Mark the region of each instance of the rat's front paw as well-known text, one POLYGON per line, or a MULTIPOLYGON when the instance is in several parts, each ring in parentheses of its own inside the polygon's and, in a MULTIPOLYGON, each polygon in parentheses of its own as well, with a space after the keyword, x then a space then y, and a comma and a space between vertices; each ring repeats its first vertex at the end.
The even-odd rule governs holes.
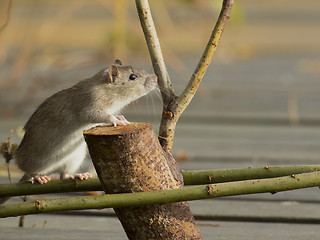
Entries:
POLYGON ((114 125, 115 128, 118 125, 127 125, 131 123, 128 120, 127 121, 123 115, 110 115, 110 119, 109 117, 110 122, 114 125))
POLYGON ((34 182, 36 181, 41 184, 43 184, 48 183, 51 179, 50 177, 45 175, 41 176, 36 175, 32 177, 31 180, 32 183, 36 183, 34 182))

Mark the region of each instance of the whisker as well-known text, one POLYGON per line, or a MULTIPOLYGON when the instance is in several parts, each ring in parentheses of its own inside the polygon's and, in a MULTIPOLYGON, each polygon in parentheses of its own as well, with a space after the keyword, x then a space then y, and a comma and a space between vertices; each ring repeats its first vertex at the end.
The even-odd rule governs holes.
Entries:
POLYGON ((156 87, 152 93, 154 93, 162 102, 161 91, 158 87, 157 88, 156 87))
POLYGON ((152 102, 153 108, 153 113, 155 117, 156 115, 155 104, 153 98, 153 97, 151 94, 150 97, 152 102))
POLYGON ((171 97, 172 95, 168 92, 166 90, 162 89, 158 86, 156 89, 161 93, 166 95, 167 96, 171 97))

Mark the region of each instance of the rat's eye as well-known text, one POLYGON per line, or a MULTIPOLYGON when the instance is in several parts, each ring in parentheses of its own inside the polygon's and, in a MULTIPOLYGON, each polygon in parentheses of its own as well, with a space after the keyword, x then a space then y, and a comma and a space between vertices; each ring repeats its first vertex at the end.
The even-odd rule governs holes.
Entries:
POLYGON ((134 80, 138 77, 134 74, 131 74, 129 77, 130 80, 134 80))

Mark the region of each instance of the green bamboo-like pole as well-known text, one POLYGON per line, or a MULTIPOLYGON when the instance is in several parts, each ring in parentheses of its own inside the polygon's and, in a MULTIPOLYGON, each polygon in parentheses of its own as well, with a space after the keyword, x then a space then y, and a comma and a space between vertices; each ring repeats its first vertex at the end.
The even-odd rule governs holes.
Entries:
POLYGON ((256 179, 272 178, 290 175, 295 174, 307 173, 316 171, 320 171, 320 165, 303 165, 299 166, 277 166, 271 167, 269 166, 253 168, 224 169, 220 170, 209 170, 187 171, 182 171, 183 178, 186 185, 196 185, 212 183, 217 183, 237 181, 256 179))
POLYGON ((38 183, 33 184, 30 182, 26 182, 11 184, 0 184, 0 197, 15 196, 33 195, 40 194, 56 193, 71 192, 97 191, 102 191, 102 187, 98 178, 94 178, 83 181, 75 179, 52 180, 46 184, 36 184, 38 183))
POLYGON ((58 211, 92 209, 110 208, 133 207, 154 204, 161 204, 173 202, 187 201, 212 198, 246 194, 265 193, 267 192, 274 193, 296 189, 320 186, 320 172, 306 173, 277 178, 254 180, 250 180, 235 182, 213 184, 177 189, 148 192, 113 194, 107 194, 99 196, 81 197, 77 197, 65 199, 39 200, 34 202, 18 204, 6 205, 0 207, 0 218, 23 215, 34 214, 58 211))
MULTIPOLYGON (((186 185, 196 185, 212 183, 217 183, 239 181, 253 179, 258 179, 279 177, 294 174, 306 173, 316 171, 320 171, 320 165, 304 165, 302 166, 283 166, 269 167, 247 168, 212 170, 186 171, 182 171, 183 178, 186 185)), ((33 184, 30 182, 11 184, 0 184, 0 197, 32 195, 53 193, 72 192, 97 191, 102 191, 102 188, 99 179, 95 178, 84 181, 77 179, 52 180, 48 183, 43 185, 41 184, 33 184)))

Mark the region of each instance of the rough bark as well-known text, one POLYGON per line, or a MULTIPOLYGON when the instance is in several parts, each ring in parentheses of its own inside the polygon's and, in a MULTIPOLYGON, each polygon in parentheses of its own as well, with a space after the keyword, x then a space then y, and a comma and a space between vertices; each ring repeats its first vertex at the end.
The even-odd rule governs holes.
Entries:
MULTIPOLYGON (((91 157, 104 190, 107 194, 116 193, 146 192, 151 191, 183 188, 183 178, 175 161, 172 156, 164 152, 150 124, 140 123, 133 123, 126 126, 120 126, 116 128, 109 126, 98 127, 88 130, 84 133, 91 157)), ((188 202, 181 202, 158 205, 152 205, 140 207, 120 208, 114 209, 129 239, 201 239, 201 235, 192 215, 188 202)))

